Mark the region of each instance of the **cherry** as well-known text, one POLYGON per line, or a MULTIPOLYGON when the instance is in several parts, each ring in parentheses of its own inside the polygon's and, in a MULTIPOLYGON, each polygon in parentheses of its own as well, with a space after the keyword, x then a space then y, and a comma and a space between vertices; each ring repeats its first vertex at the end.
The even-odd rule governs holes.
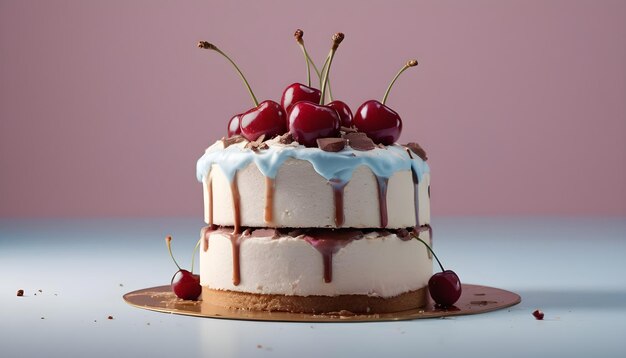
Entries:
POLYGON ((338 136, 341 123, 339 116, 336 110, 328 106, 323 106, 310 102, 298 102, 293 106, 289 116, 289 127, 294 139, 299 143, 308 147, 315 147, 317 144, 316 140, 319 138, 332 137, 338 136))
POLYGON ((293 105, 301 101, 307 101, 316 103, 320 102, 321 94, 320 90, 298 83, 293 83, 285 89, 282 95, 281 100, 281 104, 288 114, 293 106, 293 105))
POLYGON ((328 66, 326 67, 322 82, 322 87, 320 99, 318 104, 311 102, 299 102, 294 105, 289 115, 289 130, 295 140, 301 144, 310 147, 316 146, 316 142, 317 138, 338 136, 341 120, 336 110, 328 106, 324 106, 324 99, 330 67, 335 53, 339 45, 344 40, 344 34, 340 33, 336 33, 332 38, 333 42, 328 58, 328 66))
MULTIPOLYGON (((261 134, 265 134, 268 139, 277 134, 282 134, 286 132, 286 116, 284 111, 280 105, 273 101, 266 101, 259 103, 244 75, 232 59, 228 55, 211 43, 205 41, 201 41, 197 44, 199 48, 208 49, 218 52, 230 62, 237 72, 243 81, 251 97, 255 107, 242 114, 240 121, 241 134, 250 141, 256 140, 261 134)), ((229 130, 233 119, 229 123, 229 130)))
POLYGON ((172 279, 171 284, 172 289, 176 296, 182 299, 187 300, 197 300, 202 292, 202 288, 200 284, 200 278, 198 274, 193 274, 186 270, 182 269, 177 271, 172 279))
MULTIPOLYGON (((179 270, 174 275, 172 278, 171 283, 172 290, 178 298, 189 300, 197 300, 203 290, 200 284, 200 276, 193 274, 193 258, 192 261, 192 270, 191 272, 180 268, 180 267, 173 256, 171 248, 171 235, 166 238, 166 243, 170 256, 179 270)), ((194 250, 194 257, 195 259, 195 254, 198 244, 194 250)))
POLYGON ((426 246, 436 260, 442 272, 435 273, 429 280, 428 285, 430 295, 437 305, 444 308, 451 306, 458 301, 462 292, 462 286, 458 275, 453 271, 444 269, 440 261, 430 246, 426 242, 421 239, 413 232, 412 236, 426 246))
POLYGON ((460 298, 462 290, 459 278, 455 272, 450 270, 444 270, 446 271, 439 272, 433 275, 429 280, 428 285, 430 294, 433 299, 439 306, 446 307, 452 306, 460 298))
POLYGON ((353 114, 348 105, 344 102, 337 100, 331 102, 326 106, 328 106, 336 110, 340 118, 341 126, 347 127, 351 127, 352 125, 353 114))
POLYGON ((397 79, 405 70, 418 64, 416 60, 409 60, 401 69, 392 80, 387 89, 381 102, 374 100, 367 101, 358 108, 353 119, 353 123, 359 131, 366 133, 374 142, 386 145, 390 145, 398 140, 402 129, 402 122, 398 113, 385 105, 387 98, 392 87, 397 79))
POLYGON ((287 117, 282 107, 277 103, 270 100, 266 100, 258 105, 258 106, 242 114, 240 121, 241 134, 250 141, 254 141, 262 135, 265 134, 265 138, 268 139, 278 135, 284 134, 287 130, 286 123, 287 117))
POLYGON ((386 145, 390 145, 398 140, 402 129, 402 122, 398 113, 381 103, 375 100, 369 100, 364 103, 357 109, 352 122, 360 132, 363 132, 376 143, 380 143, 386 145))
POLYGON ((228 127, 227 131, 228 137, 231 137, 235 135, 240 135, 241 133, 240 122, 242 114, 237 114, 230 119, 228 123, 228 127))

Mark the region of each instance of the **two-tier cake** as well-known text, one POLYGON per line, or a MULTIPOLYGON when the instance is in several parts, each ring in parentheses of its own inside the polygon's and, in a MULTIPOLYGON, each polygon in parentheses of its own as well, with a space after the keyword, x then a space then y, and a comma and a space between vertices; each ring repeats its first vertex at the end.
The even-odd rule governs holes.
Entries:
POLYGON ((417 240, 411 240, 410 231, 420 232, 420 239, 430 242, 429 167, 422 158, 408 147, 398 145, 378 146, 370 150, 355 150, 348 139, 346 147, 337 152, 328 152, 320 148, 307 148, 295 142, 288 143, 282 136, 263 142, 265 149, 254 148, 249 141, 239 137, 218 141, 210 147, 197 163, 197 177, 203 184, 206 227, 202 230, 200 273, 204 301, 235 308, 317 313, 346 310, 357 313, 399 311, 421 306, 425 303, 427 283, 432 274, 432 261, 426 247, 417 240))

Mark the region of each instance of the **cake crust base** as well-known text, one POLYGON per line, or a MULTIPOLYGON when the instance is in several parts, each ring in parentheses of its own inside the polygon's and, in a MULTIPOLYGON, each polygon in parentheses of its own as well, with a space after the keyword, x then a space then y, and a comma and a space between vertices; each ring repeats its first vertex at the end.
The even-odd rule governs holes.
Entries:
POLYGON ((219 306, 240 309, 266 311, 279 311, 295 313, 309 313, 313 314, 334 313, 344 314, 349 313, 359 314, 390 313, 414 309, 425 306, 427 302, 427 288, 407 292, 394 297, 385 298, 362 295, 316 296, 293 296, 273 294, 260 294, 240 292, 225 290, 217 290, 202 286, 202 301, 219 306))

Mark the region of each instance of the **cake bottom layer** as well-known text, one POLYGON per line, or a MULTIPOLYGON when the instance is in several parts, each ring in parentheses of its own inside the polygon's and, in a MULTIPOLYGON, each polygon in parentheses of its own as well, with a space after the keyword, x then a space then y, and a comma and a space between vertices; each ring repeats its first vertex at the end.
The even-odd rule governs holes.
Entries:
POLYGON ((313 314, 334 313, 345 314, 349 313, 364 314, 386 313, 403 311, 423 307, 427 302, 427 287, 407 292, 394 297, 386 298, 362 295, 316 296, 295 296, 272 294, 260 294, 210 289, 204 285, 202 293, 202 301, 215 305, 232 308, 249 310, 278 311, 297 313, 308 313, 313 314))
MULTIPOLYGON (((432 260, 425 245, 417 240, 406 230, 395 230, 314 229, 302 230, 246 229, 236 235, 231 228, 206 228, 202 231, 203 244, 200 254, 200 280, 202 286, 215 290, 267 295, 300 296, 325 296, 333 298, 339 296, 363 296, 389 299, 426 287, 432 274, 432 260)), ((430 242, 430 227, 418 229, 420 238, 426 242, 430 242)))

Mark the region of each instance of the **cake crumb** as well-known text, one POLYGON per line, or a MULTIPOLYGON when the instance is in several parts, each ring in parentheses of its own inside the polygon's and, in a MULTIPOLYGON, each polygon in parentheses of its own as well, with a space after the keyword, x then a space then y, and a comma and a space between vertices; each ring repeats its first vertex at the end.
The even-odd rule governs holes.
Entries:
POLYGON ((18 294, 16 295, 20 297, 24 296, 24 291, 23 289, 19 289, 16 294, 18 294))
POLYGON ((264 347, 260 344, 257 344, 256 348, 257 346, 257 349, 261 349, 264 347))
POLYGON ((40 319, 43 320, 46 318, 42 316, 40 319))
POLYGON ((40 288, 38 291, 38 292, 42 293, 43 292, 40 288))
POLYGON ((536 320, 543 320, 544 316, 544 314, 541 310, 537 309, 531 314, 535 317, 536 320))
POLYGON ((107 318, 107 319, 112 320, 114 319, 113 316, 109 315, 107 318))

